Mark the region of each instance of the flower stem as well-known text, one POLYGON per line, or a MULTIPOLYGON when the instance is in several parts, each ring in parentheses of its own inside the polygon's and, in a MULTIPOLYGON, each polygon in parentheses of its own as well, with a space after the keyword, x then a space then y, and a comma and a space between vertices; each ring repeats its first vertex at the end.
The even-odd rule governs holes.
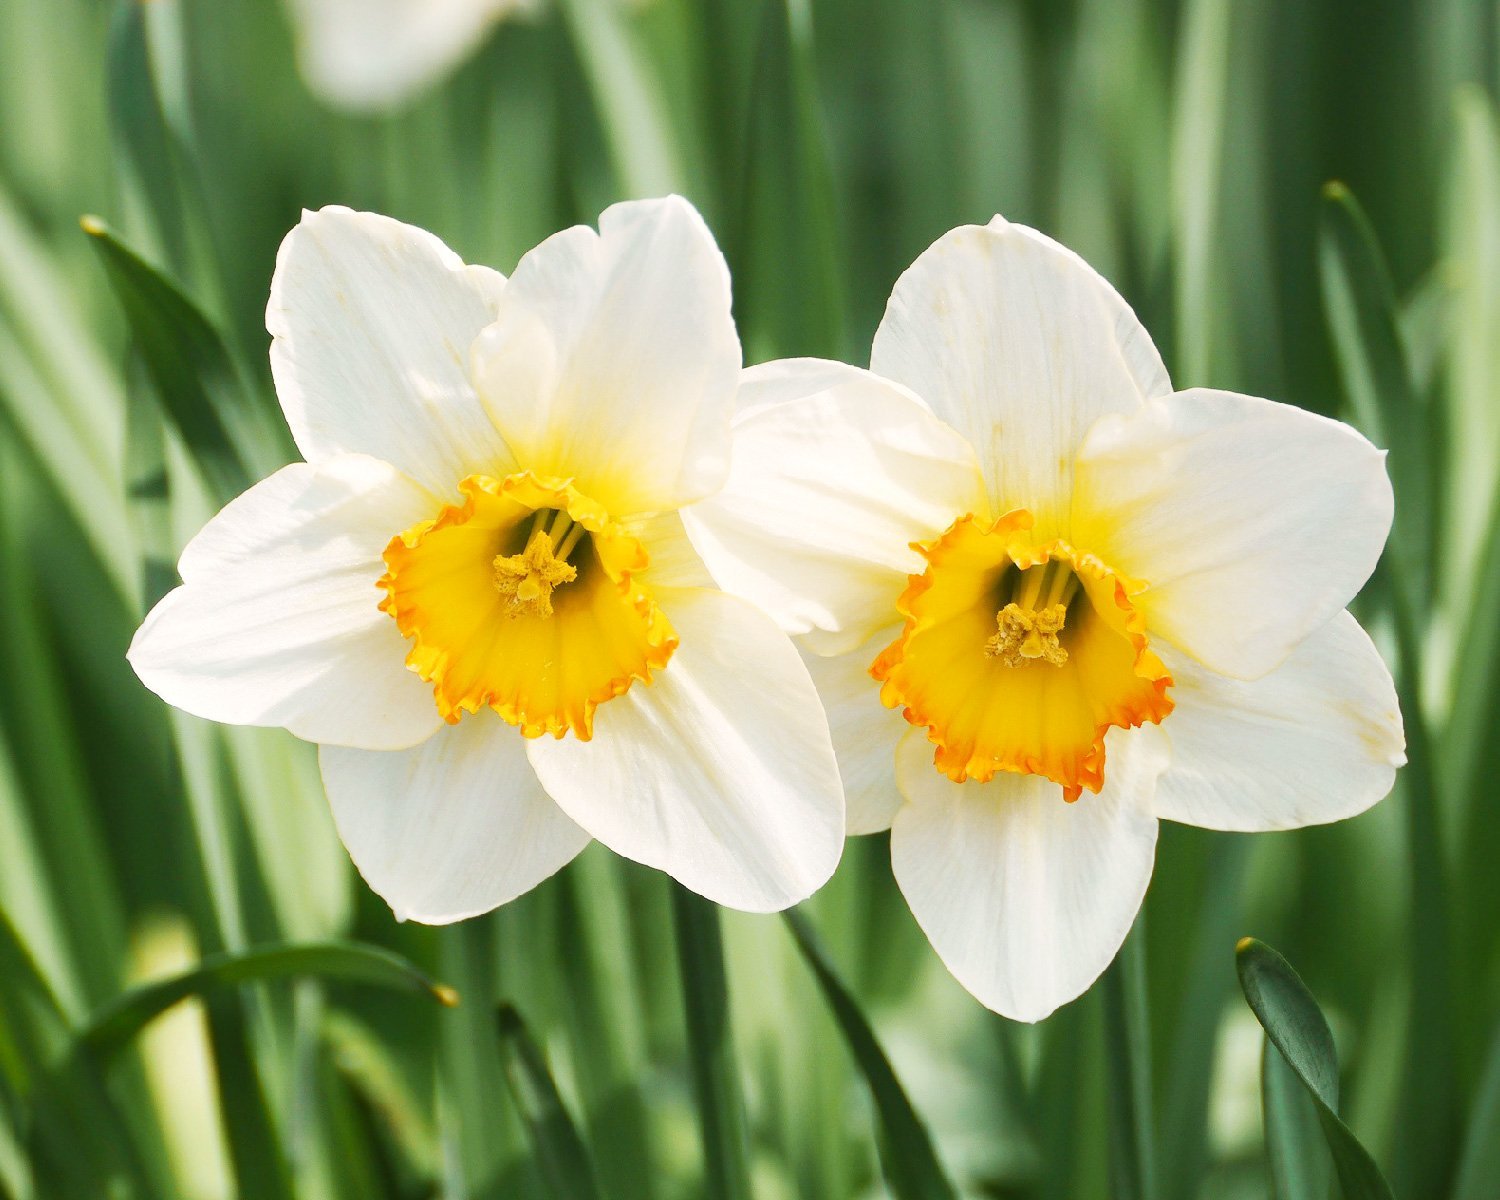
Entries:
POLYGON ((676 883, 673 887, 673 914, 685 1014, 688 1048, 703 1144, 704 1170, 704 1196, 709 1200, 751 1200, 743 1099, 733 1048, 722 941, 717 906, 676 883))
POLYGON ((1145 968, 1144 919, 1140 915, 1116 958, 1103 976, 1103 1014, 1107 1069, 1109 1133, 1111 1155, 1112 1195, 1118 1200, 1154 1200, 1156 1195, 1155 1140, 1151 1100, 1150 1041, 1145 968))

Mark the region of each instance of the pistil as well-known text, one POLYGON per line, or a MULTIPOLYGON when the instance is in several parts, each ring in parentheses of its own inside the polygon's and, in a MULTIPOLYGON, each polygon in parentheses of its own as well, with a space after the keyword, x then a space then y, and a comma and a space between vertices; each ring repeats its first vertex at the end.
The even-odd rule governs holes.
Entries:
POLYGON ((493 562, 494 583, 501 596, 505 598, 507 615, 513 618, 524 616, 552 617, 553 613, 552 595, 555 588, 577 579, 577 569, 566 559, 582 536, 584 528, 562 512, 558 512, 550 531, 545 528, 545 512, 537 512, 525 549, 520 554, 496 556, 493 562))
POLYGON ((1068 661, 1068 651, 1060 643, 1060 635, 1065 625, 1068 607, 1079 588, 1078 579, 1066 562, 1054 561, 1023 571, 1010 601, 996 613, 997 633, 985 643, 985 655, 1000 659, 1007 667, 1020 667, 1044 662, 1059 667, 1068 661))

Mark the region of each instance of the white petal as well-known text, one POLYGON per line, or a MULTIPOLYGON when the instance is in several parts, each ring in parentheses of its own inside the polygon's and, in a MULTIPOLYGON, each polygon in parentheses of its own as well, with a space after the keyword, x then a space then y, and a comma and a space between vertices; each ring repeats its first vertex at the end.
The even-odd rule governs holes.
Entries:
POLYGON ((932 747, 920 730, 904 738, 898 757, 898 779, 909 802, 898 813, 891 832, 894 874, 917 920, 949 970, 984 1005, 1012 1019, 1035 1022, 1084 992, 1109 964, 1127 934, 1144 897, 1153 867, 1157 824, 1149 809, 1150 792, 1164 760, 1153 743, 1110 735, 1105 789, 1068 804, 1057 786, 1038 776, 1001 773, 990 783, 954 784, 932 766, 932 747))
POLYGON ((591 840, 544 792, 528 762, 521 733, 487 709, 441 729, 421 746, 400 752, 375 752, 323 746, 318 757, 339 834, 365 881, 390 905, 397 918, 440 925, 484 913, 530 890, 572 860, 591 840))
POLYGON ((910 727, 900 714, 880 703, 879 686, 870 676, 869 667, 878 653, 901 633, 899 625, 889 627, 856 651, 830 658, 804 652, 803 659, 822 699, 844 788, 846 807, 846 834, 853 835, 878 832, 889 828, 903 801, 895 779, 896 748, 910 727))
POLYGON ((1160 728, 1171 746, 1171 763, 1159 783, 1152 807, 1159 817, 1208 828, 1237 831, 1279 830, 1330 822, 1359 814, 1390 793, 1396 769, 1405 761, 1403 725, 1392 678, 1371 641, 1349 613, 1340 613, 1302 642, 1279 668, 1254 682, 1241 682, 1207 671, 1179 653, 1164 649, 1161 656, 1173 674, 1176 707, 1160 728))
POLYGON ((1345 607, 1371 574, 1391 526, 1393 499, 1382 453, 1349 426, 1287 405, 1226 392, 1196 389, 1154 401, 1133 417, 1107 419, 1091 432, 1078 461, 1073 533, 1078 545, 1150 586, 1134 600, 1152 634, 1167 639, 1215 671, 1253 679, 1278 666, 1302 639, 1345 607))
POLYGON ((1145 398, 1171 390, 1157 350, 1131 310, 1109 284, 1076 255, 1038 232, 997 218, 987 226, 966 226, 948 232, 925 251, 897 282, 873 344, 872 370, 909 387, 975 446, 996 513, 1025 507, 1037 517, 1039 532, 1050 533, 1065 519, 1073 454, 1090 426, 1104 413, 1133 411, 1145 398))
POLYGON ((481 407, 467 376, 467 355, 475 336, 491 321, 505 280, 487 267, 468 267, 434 235, 383 216, 331 207, 307 214, 285 238, 279 251, 267 314, 272 368, 279 397, 298 447, 310 463, 345 452, 364 453, 390 462, 441 496, 453 493, 459 480, 469 473, 507 474, 516 468, 503 440, 481 407))
POLYGON ((424 740, 440 722, 430 687, 404 666, 407 647, 392 618, 379 610, 383 550, 393 535, 434 513, 439 502, 389 465, 363 456, 343 456, 316 465, 288 465, 229 504, 186 546, 178 567, 184 582, 153 609, 133 639, 128 658, 143 682, 166 701, 196 715, 226 723, 282 727, 307 740, 384 749, 402 748, 424 740))
POLYGON ((823 711, 796 650, 763 614, 743 600, 710 590, 688 590, 659 597, 681 641, 671 660, 646 686, 638 682, 623 695, 599 705, 591 741, 536 739, 528 747, 532 763, 548 792, 573 819, 617 853, 668 872, 685 886, 725 906, 752 911, 780 910, 808 896, 830 877, 840 857, 844 835, 844 814, 838 772, 823 711))
POLYGON ((301 70, 310 88, 328 103, 354 110, 377 110, 395 106, 454 67, 475 48, 493 22, 511 12, 530 6, 527 0, 290 0, 289 6, 295 25, 301 70))
POLYGON ((750 368, 741 376, 741 414, 735 421, 730 475, 722 491, 682 512, 688 532, 720 586, 753 601, 818 654, 839 654, 854 649, 896 618, 895 603, 911 574, 924 568, 911 542, 938 537, 957 518, 985 507, 983 484, 971 446, 905 389, 862 370, 819 360, 790 360, 750 368))
POLYGON ((677 197, 617 204, 602 213, 599 234, 581 225, 552 236, 521 259, 502 297, 499 319, 477 340, 473 351, 474 377, 497 424, 522 463, 536 472, 576 479, 578 487, 620 516, 675 508, 718 489, 727 471, 731 409, 742 355, 731 314, 728 269, 701 217, 685 200, 677 197))

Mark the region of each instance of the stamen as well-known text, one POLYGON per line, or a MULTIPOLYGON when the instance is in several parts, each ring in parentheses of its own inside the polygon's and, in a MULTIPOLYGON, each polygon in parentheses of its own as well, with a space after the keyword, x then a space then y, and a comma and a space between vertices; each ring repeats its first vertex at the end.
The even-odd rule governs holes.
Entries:
POLYGON ((1000 658, 1003 664, 1010 667, 1024 666, 1043 661, 1059 667, 1068 661, 1068 652, 1060 643, 1059 637, 1066 620, 1066 605, 1060 603, 1038 610, 1023 607, 1015 602, 1009 602, 997 614, 998 632, 985 643, 986 656, 1000 658))
MULTIPOLYGON (((497 589, 508 602, 506 611, 510 617, 537 616, 548 618, 553 615, 552 594, 555 587, 576 580, 577 569, 566 560, 566 553, 555 554, 552 537, 536 522, 523 553, 508 556, 500 555, 493 560, 494 583, 497 589)), ((575 526, 570 535, 582 526, 575 526)))
POLYGON ((571 553, 581 539, 586 530, 583 525, 574 523, 554 552, 559 559, 567 559, 571 553))

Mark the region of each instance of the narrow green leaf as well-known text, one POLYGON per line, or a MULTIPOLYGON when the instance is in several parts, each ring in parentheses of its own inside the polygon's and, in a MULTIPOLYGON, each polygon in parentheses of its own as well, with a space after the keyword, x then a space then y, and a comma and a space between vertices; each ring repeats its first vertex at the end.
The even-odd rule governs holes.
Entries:
POLYGON ((1500 1179, 1500 1026, 1496 1027, 1487 1056, 1484 1070, 1473 1100, 1467 1133, 1459 1160, 1451 1200, 1491 1200, 1494 1194, 1496 1181, 1500 1179))
POLYGON ((66 1060, 72 1031, 57 998, 7 914, 0 909, 0 1093, 0 1110, 12 1107, 25 1116, 26 1150, 39 1195, 84 1200, 105 1194, 113 1181, 131 1181, 136 1188, 145 1189, 147 1177, 127 1129, 91 1064, 79 1063, 64 1074, 54 1064, 66 1060))
POLYGON ((675 883, 672 888, 674 922, 687 1031, 688 1050, 702 1138, 705 1176, 704 1193, 710 1200, 748 1200, 751 1196, 743 1099, 731 1032, 727 984, 718 909, 713 903, 675 883))
POLYGON ((1379 445, 1390 448, 1388 463, 1397 497, 1392 551, 1396 557, 1394 581, 1415 599, 1429 595, 1437 505, 1431 412, 1419 401, 1398 321, 1396 296, 1382 252, 1362 208, 1346 186, 1336 182, 1325 185, 1318 253, 1324 309, 1345 388, 1359 425, 1379 445))
POLYGON ((152 247, 164 253, 168 262, 181 269, 186 259, 184 211, 175 182, 175 157, 169 132, 155 85, 147 39, 147 6, 135 0, 119 0, 112 17, 107 58, 107 90, 117 182, 126 203, 135 210, 136 224, 159 235, 162 245, 152 247))
POLYGON ((812 16, 803 0, 772 0, 763 6, 742 174, 735 198, 743 205, 730 249, 750 361, 802 354, 836 356, 844 353, 844 301, 832 178, 813 61, 812 16))
POLYGON ((620 189, 630 198, 649 197, 686 189, 686 174, 658 82, 634 36, 623 7, 612 0, 561 0, 560 8, 581 61, 608 144, 609 154, 620 189))
POLYGON ((1178 826, 1162 833, 1177 842, 1180 864, 1190 856, 1182 851, 1196 851, 1202 858, 1201 874, 1191 891, 1173 895, 1165 891, 1166 876, 1159 875, 1146 906, 1157 917, 1149 927, 1155 945, 1170 944, 1173 956, 1181 965, 1181 982, 1174 1005, 1158 1002, 1153 1012, 1153 1027, 1170 1031, 1160 1055, 1165 1075, 1158 1113, 1158 1145, 1166 1151, 1157 1161, 1157 1181, 1163 1200, 1190 1200, 1199 1194, 1209 1155, 1209 1117, 1221 1018, 1234 984, 1223 963, 1223 947, 1242 924, 1240 914, 1246 899, 1243 885, 1254 839, 1209 833, 1178 826))
POLYGON ((1147 1002, 1143 921, 1140 917, 1103 979, 1103 1015, 1108 1072, 1110 1129, 1113 1194, 1117 1200, 1150 1200, 1157 1195, 1150 1067, 1151 1051, 1147 1002))
POLYGON ((1432 732, 1424 706, 1424 646, 1416 616, 1400 588, 1393 588, 1393 613, 1398 654, 1397 695, 1405 722, 1407 763, 1402 775, 1407 857, 1410 874, 1410 1016, 1392 1169, 1404 1192, 1435 1196, 1445 1193, 1457 1150, 1458 1126, 1456 995, 1454 986, 1453 929, 1441 821, 1444 805, 1432 732))
POLYGON ((1418 399, 1399 325, 1394 290, 1370 225, 1348 188, 1336 183, 1326 186, 1319 254, 1325 309, 1346 389, 1359 420, 1374 439, 1390 446, 1389 465, 1397 499, 1392 539, 1383 568, 1392 590, 1399 661, 1398 694, 1406 722, 1408 766, 1403 775, 1412 884, 1412 1013, 1421 1015, 1413 1021, 1394 1169, 1396 1178, 1418 1180, 1438 1195, 1453 1155, 1456 1008, 1449 940, 1451 927, 1440 820, 1446 810, 1424 706, 1427 647, 1425 623, 1435 584, 1432 553, 1438 527, 1437 469, 1430 414, 1418 399))
POLYGON ((1337 1055, 1332 1035, 1319 1007, 1301 979, 1280 954, 1254 938, 1243 938, 1236 949, 1237 967, 1244 995, 1267 1037, 1314 1101, 1345 1200, 1393 1200, 1392 1191, 1372 1158, 1338 1115, 1339 1088, 1337 1055))
POLYGON ((220 335, 198 309, 169 279, 121 242, 99 219, 86 216, 81 224, 95 246, 167 416, 183 438, 216 499, 221 505, 248 488, 266 471, 253 457, 253 449, 267 440, 220 335))
POLYGON ((0 909, 0 1086, 13 1096, 24 1098, 40 1071, 63 1050, 70 1035, 68 1021, 57 998, 4 909, 0 909))
POLYGON ((528 1130, 542 1176, 556 1200, 599 1200, 600 1195, 591 1156, 564 1104, 541 1051, 518 1011, 506 1003, 497 1010, 498 1032, 506 1077, 518 1108, 528 1130))
POLYGON ((98 344, 60 262, 32 228, 0 180, 0 297, 0 438, 24 444, 64 498, 122 596, 133 597, 135 557, 129 526, 119 500, 123 487, 120 464, 124 422, 121 387, 103 348, 98 344))
POLYGON ((432 981, 410 961, 387 949, 353 942, 328 942, 308 944, 268 946, 236 953, 209 955, 199 966, 181 974, 133 989, 95 1013, 80 1034, 80 1045, 103 1060, 119 1050, 156 1017, 189 996, 202 995, 246 983, 312 977, 424 993, 448 1007, 457 1003, 457 995, 450 988, 432 981))
POLYGON ((601 1161, 609 1163, 609 1174, 601 1180, 601 1191, 612 1200, 653 1200, 658 1190, 657 1172, 652 1169, 648 1114, 641 1090, 641 1077, 645 1063, 641 1007, 628 956, 628 931, 623 922, 629 911, 618 888, 617 864, 605 857, 589 855, 579 859, 558 877, 552 893, 556 903, 552 936, 558 965, 571 1060, 586 1133, 601 1161))
POLYGON ((1227 0, 1190 0, 1184 7, 1178 54, 1175 110, 1172 115, 1171 185, 1177 300, 1177 372, 1185 380, 1198 384, 1212 377, 1214 346, 1224 307, 1218 259, 1224 241, 1218 236, 1223 187, 1223 165, 1234 5, 1227 0))
POLYGON ((1268 1041, 1263 1052, 1261 1081, 1266 1149, 1275 1200, 1326 1200, 1330 1180, 1328 1152, 1323 1140, 1316 1106, 1282 1054, 1268 1041))
POLYGON ((841 981, 811 925, 801 913, 790 909, 782 914, 799 949, 814 974, 849 1049, 870 1090, 879 1122, 881 1160, 888 1184, 897 1200, 956 1200, 957 1193, 943 1171, 926 1128, 913 1107, 857 1002, 841 981))

